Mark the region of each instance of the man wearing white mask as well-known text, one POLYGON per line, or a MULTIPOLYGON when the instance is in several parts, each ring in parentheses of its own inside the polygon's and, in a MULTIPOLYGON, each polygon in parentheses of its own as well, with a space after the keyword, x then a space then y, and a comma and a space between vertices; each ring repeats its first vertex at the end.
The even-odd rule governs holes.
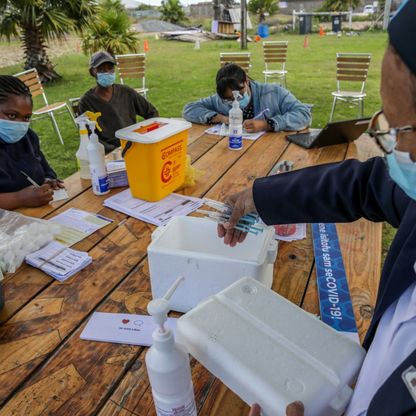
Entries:
POLYGON ((128 86, 115 83, 115 61, 112 55, 105 51, 101 51, 93 54, 90 60, 90 75, 96 79, 96 86, 87 91, 81 98, 79 104, 79 110, 81 114, 86 111, 99 112, 102 114, 98 121, 102 131, 97 131, 100 142, 104 145, 106 153, 111 151, 120 146, 120 142, 115 136, 115 132, 120 129, 136 123, 136 117, 139 116, 145 119, 159 116, 157 109, 147 100, 136 91, 128 86))
MULTIPOLYGON (((246 236, 232 228, 243 214, 256 210, 267 224, 281 224, 301 222, 349 222, 363 217, 373 221, 387 221, 398 230, 383 267, 374 315, 363 345, 368 351, 359 376, 351 402, 345 416, 379 416, 416 415, 416 173, 416 0, 407 0, 389 25, 389 44, 384 57, 382 67, 381 91, 383 111, 375 114, 370 125, 369 131, 385 154, 384 158, 373 158, 363 163, 353 160, 310 168, 255 180, 253 187, 228 198, 228 203, 234 207, 231 221, 218 229, 219 236, 232 246, 243 240, 246 236)), ((292 403, 287 410, 287 415, 300 416, 304 413, 302 403, 292 403)), ((249 416, 260 416, 260 409, 254 405, 249 416)))

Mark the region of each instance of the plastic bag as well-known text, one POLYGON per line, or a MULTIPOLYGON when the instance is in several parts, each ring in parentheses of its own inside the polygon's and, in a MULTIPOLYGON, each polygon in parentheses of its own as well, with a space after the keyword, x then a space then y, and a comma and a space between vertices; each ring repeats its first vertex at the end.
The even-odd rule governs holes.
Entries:
POLYGON ((39 249, 54 239, 54 236, 60 232, 61 228, 58 224, 22 215, 18 213, 0 209, 0 272, 5 273, 13 273, 22 263, 26 255, 39 249))
POLYGON ((190 155, 187 155, 186 158, 185 176, 184 183, 176 190, 179 190, 188 187, 194 186, 196 182, 196 179, 201 176, 204 175, 204 171, 198 169, 191 165, 191 159, 190 155))

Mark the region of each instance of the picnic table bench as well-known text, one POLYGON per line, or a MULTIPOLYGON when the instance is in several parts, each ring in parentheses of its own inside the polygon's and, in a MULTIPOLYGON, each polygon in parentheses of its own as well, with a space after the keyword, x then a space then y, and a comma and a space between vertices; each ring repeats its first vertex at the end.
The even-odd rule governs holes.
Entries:
MULTIPOLYGON (((4 282, 6 304, 0 315, 0 415, 65 415, 136 416, 155 415, 151 392, 144 363, 146 347, 86 341, 80 339, 80 334, 93 311, 146 314, 146 306, 151 298, 149 274, 146 253, 154 226, 104 207, 102 201, 110 195, 98 197, 93 194, 89 181, 81 181, 78 172, 65 180, 70 199, 34 209, 21 209, 23 214, 47 219, 72 207, 101 214, 115 221, 77 244, 74 248, 89 252, 93 259, 93 264, 61 284, 38 269, 23 264, 15 274, 7 275, 4 282)), ((222 200, 228 195, 250 185, 256 177, 265 176, 279 160, 293 160, 295 169, 353 158, 364 160, 378 153, 369 138, 363 137, 354 143, 307 150, 287 142, 283 133, 268 133, 256 141, 245 141, 242 151, 228 151, 226 138, 204 134, 205 126, 194 125, 191 129, 188 150, 194 166, 204 172, 194 187, 185 189, 185 194, 222 200)), ((381 225, 363 220, 337 226, 338 233, 360 338, 364 337, 372 316, 379 281, 381 258, 381 225)), ((272 289, 311 313, 319 313, 311 233, 309 225, 306 239, 288 243, 280 242, 272 289)), ((248 407, 199 363, 192 359, 192 372, 199 415, 232 416, 247 415, 248 407)), ((120 192, 120 188, 111 190, 111 195, 120 192)))

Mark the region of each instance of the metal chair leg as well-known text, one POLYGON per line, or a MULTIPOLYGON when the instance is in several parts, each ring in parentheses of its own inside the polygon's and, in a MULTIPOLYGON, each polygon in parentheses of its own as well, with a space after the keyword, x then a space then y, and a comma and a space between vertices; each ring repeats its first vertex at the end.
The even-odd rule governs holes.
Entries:
POLYGON ((67 105, 69 104, 65 104, 67 110, 70 115, 71 118, 76 128, 77 127, 78 129, 77 122, 76 124, 74 116, 69 106, 67 105))
POLYGON ((284 88, 287 89, 287 83, 286 74, 283 75, 284 83, 284 88))
POLYGON ((362 99, 361 102, 361 118, 365 117, 364 116, 364 99, 362 99))
POLYGON ((336 105, 337 97, 334 97, 334 99, 331 111, 330 116, 329 122, 332 122, 335 109, 336 105))
POLYGON ((64 145, 64 142, 58 126, 56 121, 55 117, 51 111, 49 114, 51 118, 53 126, 57 134, 62 145, 64 145))

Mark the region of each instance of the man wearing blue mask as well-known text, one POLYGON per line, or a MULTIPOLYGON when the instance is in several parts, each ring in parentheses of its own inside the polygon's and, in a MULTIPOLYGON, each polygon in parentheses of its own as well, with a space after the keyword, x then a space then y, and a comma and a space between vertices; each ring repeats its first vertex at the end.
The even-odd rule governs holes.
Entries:
MULTIPOLYGON (((363 344, 368 351, 357 381, 352 399, 346 412, 345 416, 383 416, 416 415, 416 23, 416 0, 407 0, 389 24, 389 45, 385 53, 382 65, 381 92, 383 111, 375 114, 370 124, 369 131, 385 154, 385 158, 377 157, 362 163, 355 160, 309 168, 256 180, 253 187, 228 198, 228 203, 234 207, 231 221, 218 229, 219 236, 232 246, 244 240, 245 236, 232 228, 244 213, 256 210, 267 224, 314 222, 349 222, 363 217, 373 221, 385 221, 398 229, 384 264, 373 318, 363 344)), ((286 414, 301 416, 305 413, 301 403, 291 403, 286 414)), ((260 409, 254 405, 249 416, 260 416, 260 409)))
POLYGON ((233 99, 233 91, 239 91, 240 95, 239 100, 240 107, 243 111, 244 129, 251 133, 262 131, 286 131, 290 130, 297 131, 309 126, 311 121, 310 108, 296 99, 289 91, 276 84, 259 83, 250 79, 242 68, 235 64, 225 64, 218 72, 216 78, 216 86, 217 94, 189 103, 184 107, 183 116, 186 120, 195 123, 207 124, 222 123, 228 124, 228 114, 232 106, 233 99))
POLYGON ((120 146, 120 142, 115 136, 115 131, 133 124, 137 122, 136 117, 139 116, 145 119, 159 116, 158 112, 154 106, 141 95, 132 88, 126 85, 115 84, 115 61, 112 55, 104 51, 93 53, 90 60, 90 75, 96 79, 96 86, 92 88, 84 94, 79 103, 79 110, 81 114, 86 111, 99 112, 102 114, 99 120, 99 124, 103 131, 98 133, 100 142, 104 145, 106 153, 110 152, 120 146))

